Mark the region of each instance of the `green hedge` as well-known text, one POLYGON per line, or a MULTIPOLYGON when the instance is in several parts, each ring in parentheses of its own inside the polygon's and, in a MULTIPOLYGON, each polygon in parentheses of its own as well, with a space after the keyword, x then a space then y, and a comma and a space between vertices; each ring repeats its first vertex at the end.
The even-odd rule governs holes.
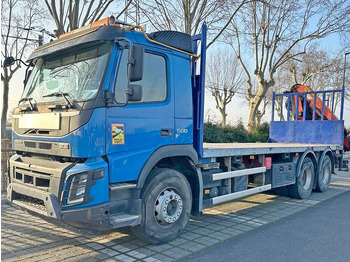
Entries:
POLYGON ((264 123, 254 130, 250 132, 246 130, 242 122, 240 122, 235 126, 229 126, 223 127, 210 123, 204 123, 204 142, 213 143, 229 143, 236 142, 245 143, 262 142, 266 142, 269 137, 269 123, 264 123))

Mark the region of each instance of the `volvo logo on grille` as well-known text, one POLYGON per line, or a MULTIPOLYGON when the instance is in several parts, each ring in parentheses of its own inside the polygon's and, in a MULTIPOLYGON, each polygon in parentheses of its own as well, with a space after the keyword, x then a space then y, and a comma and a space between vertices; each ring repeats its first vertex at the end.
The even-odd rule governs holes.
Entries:
POLYGON ((69 144, 61 143, 58 144, 58 145, 60 149, 69 149, 69 144))

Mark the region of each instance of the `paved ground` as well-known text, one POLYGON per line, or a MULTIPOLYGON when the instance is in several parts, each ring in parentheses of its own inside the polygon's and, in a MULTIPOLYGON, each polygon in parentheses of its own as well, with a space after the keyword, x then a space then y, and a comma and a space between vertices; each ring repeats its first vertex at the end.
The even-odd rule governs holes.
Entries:
POLYGON ((296 214, 259 228, 223 242, 194 254, 183 259, 179 262, 209 262, 217 260, 221 262, 229 262, 233 260, 243 262, 257 261, 262 262, 278 262, 282 261, 287 262, 301 261, 310 262, 330 262, 328 261, 346 262, 350 261, 350 250, 349 246, 350 240, 350 191, 348 191, 296 214))
POLYGON ((224 241, 274 222, 306 209, 350 190, 350 173, 344 172, 334 177, 331 187, 326 193, 313 193, 308 200, 297 200, 286 197, 277 196, 272 194, 258 194, 233 202, 205 210, 203 220, 191 220, 182 235, 177 239, 168 244, 157 246, 149 245, 137 239, 126 229, 105 232, 98 237, 88 237, 80 235, 64 227, 54 225, 42 219, 33 216, 18 208, 6 204, 2 204, 1 231, 1 251, 2 261, 151 261, 173 261, 190 255, 224 241))

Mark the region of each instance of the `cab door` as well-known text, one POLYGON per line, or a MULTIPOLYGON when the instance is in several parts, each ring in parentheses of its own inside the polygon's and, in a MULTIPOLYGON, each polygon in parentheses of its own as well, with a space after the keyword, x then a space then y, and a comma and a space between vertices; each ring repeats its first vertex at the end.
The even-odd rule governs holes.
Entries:
MULTIPOLYGON (((135 82, 131 82, 132 85, 141 85, 142 89, 142 97, 141 101, 134 102, 130 101, 124 106, 109 107, 106 111, 106 151, 109 164, 109 177, 110 183, 136 180, 143 166, 152 153, 159 147, 166 145, 174 144, 174 108, 171 64, 172 58, 171 53, 158 52, 154 49, 145 49, 144 58, 144 68, 142 80, 135 82)), ((128 49, 119 52, 119 61, 112 87, 117 102, 122 105, 125 101, 125 90, 127 86, 127 65, 128 49)))

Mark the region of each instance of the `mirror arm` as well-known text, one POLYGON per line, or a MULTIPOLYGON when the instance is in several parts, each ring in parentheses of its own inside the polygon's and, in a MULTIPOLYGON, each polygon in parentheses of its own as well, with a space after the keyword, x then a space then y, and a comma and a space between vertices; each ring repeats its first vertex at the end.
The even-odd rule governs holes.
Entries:
POLYGON ((24 65, 28 67, 31 66, 32 63, 31 62, 28 64, 27 64, 23 61, 21 59, 17 59, 14 61, 19 61, 24 64, 24 65))
POLYGON ((128 103, 121 103, 121 104, 117 102, 115 98, 115 94, 114 92, 110 92, 106 91, 105 94, 106 103, 108 106, 109 107, 123 107, 128 103))
POLYGON ((29 77, 28 78, 28 73, 29 69, 32 64, 31 62, 27 67, 25 74, 25 79, 23 81, 24 87, 24 89, 27 82, 29 77))
POLYGON ((27 64, 23 61, 20 59, 14 59, 11 55, 10 57, 6 57, 4 60, 2 65, 4 66, 2 67, 10 67, 15 64, 15 62, 19 61, 20 62, 26 66, 28 67, 33 64, 32 63, 31 61, 29 64, 27 64))
POLYGON ((26 64, 23 60, 19 59, 15 59, 14 62, 17 62, 18 61, 22 63, 23 64, 28 67, 31 66, 32 63, 31 62, 28 64, 26 64))
POLYGON ((129 87, 125 90, 125 92, 128 96, 132 96, 133 94, 133 89, 129 87))
MULTIPOLYGON (((134 63, 134 60, 132 56, 133 52, 133 45, 132 41, 124 37, 118 37, 114 40, 119 44, 120 41, 125 41, 129 43, 128 64, 127 62, 127 88, 125 91, 126 99, 125 103, 120 106, 124 106, 127 105, 129 101, 129 97, 130 93, 128 90, 131 88, 129 88, 130 82, 130 75, 131 67, 134 63)), ((120 45, 123 46, 124 49, 125 47, 124 45, 120 45)))
POLYGON ((134 57, 133 59, 132 57, 130 58, 129 56, 128 61, 128 65, 131 64, 129 65, 134 65, 135 63, 134 57))

